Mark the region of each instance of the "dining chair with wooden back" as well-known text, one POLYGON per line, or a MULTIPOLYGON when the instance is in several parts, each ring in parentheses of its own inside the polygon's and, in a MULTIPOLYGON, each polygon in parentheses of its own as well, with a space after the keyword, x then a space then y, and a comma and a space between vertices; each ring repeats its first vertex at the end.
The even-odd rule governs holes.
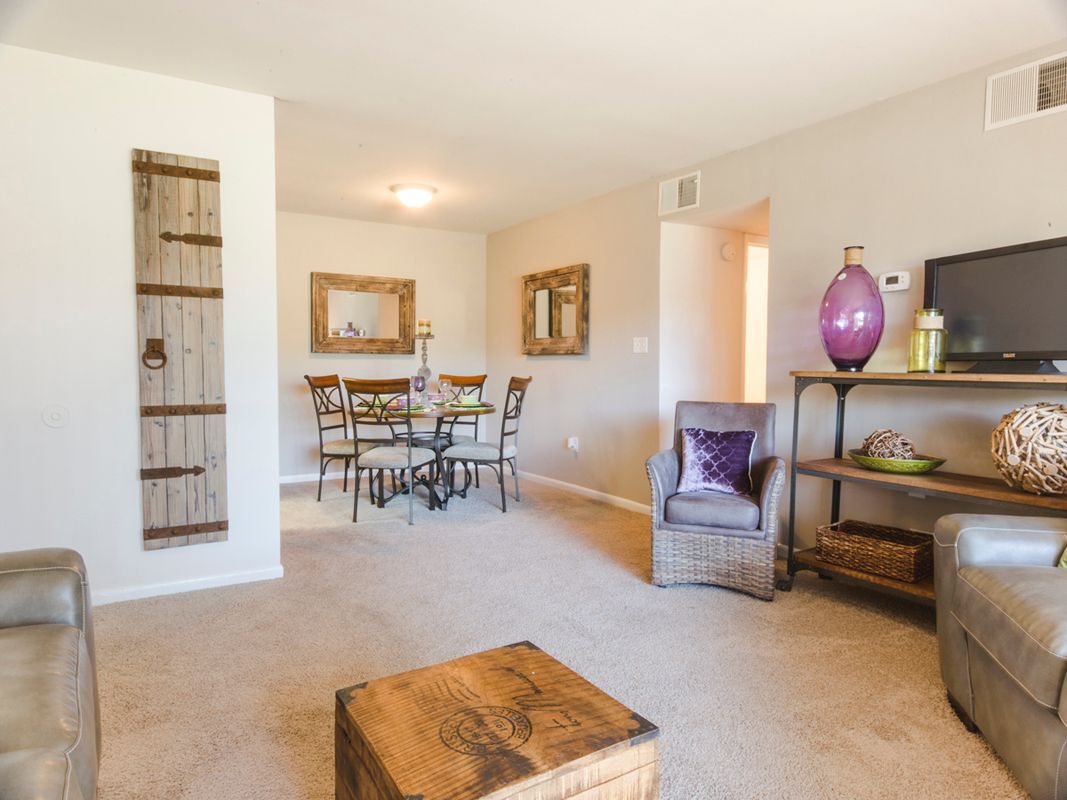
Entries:
POLYGON ((452 445, 444 451, 443 455, 446 463, 448 491, 452 495, 455 463, 463 464, 466 469, 469 464, 489 466, 496 473, 501 492, 502 511, 506 513, 505 464, 510 466, 514 477, 516 502, 521 500, 517 468, 519 422, 524 404, 525 395, 532 378, 512 377, 509 382, 502 417, 499 444, 476 441, 467 441, 452 445))
POLYGON ((329 463, 334 460, 344 460, 344 473, 343 492, 347 490, 348 471, 350 463, 356 456, 356 445, 354 440, 348 437, 348 424, 344 405, 342 401, 340 380, 337 374, 321 376, 303 376, 310 388, 315 410, 318 429, 320 459, 317 500, 321 501, 322 484, 325 471, 329 463), (323 434, 336 430, 342 431, 342 438, 326 438, 323 434))
MULTIPOLYGON (((451 396, 445 399, 450 401, 456 400, 463 396, 475 396, 479 401, 483 400, 484 385, 488 375, 480 375, 466 376, 441 373, 439 377, 439 384, 448 381, 452 384, 451 396)), ((449 426, 448 433, 449 438, 452 443, 458 443, 468 441, 478 441, 479 435, 479 418, 457 418, 452 420, 449 426), (457 426, 466 426, 472 429, 472 435, 457 435, 453 432, 457 426)))
POLYGON ((430 509, 434 508, 436 497, 433 487, 437 457, 434 450, 413 445, 411 417, 406 409, 412 404, 409 378, 370 380, 343 378, 343 384, 347 393, 349 409, 353 424, 353 435, 358 451, 363 441, 381 442, 382 438, 370 439, 361 436, 360 429, 369 429, 379 432, 389 431, 389 444, 379 444, 355 458, 356 476, 356 488, 353 505, 353 522, 357 521, 359 488, 362 472, 368 471, 370 495, 374 499, 373 482, 376 471, 378 480, 377 504, 381 508, 399 492, 395 491, 387 498, 384 491, 384 472, 401 473, 401 492, 407 491, 409 499, 408 522, 413 525, 414 488, 416 484, 415 471, 425 466, 429 467, 430 509))
MULTIPOLYGON (((445 399, 450 401, 463 396, 475 396, 481 403, 487 375, 453 375, 442 373, 438 377, 440 383, 448 380, 451 384, 453 396, 445 399)), ((449 445, 471 442, 477 442, 479 438, 480 418, 476 416, 468 418, 456 417, 451 420, 446 433, 446 440, 449 445), (465 428, 471 428, 471 434, 456 433, 457 425, 461 431, 465 428)), ((480 487, 480 482, 476 468, 474 475, 476 487, 480 487)))

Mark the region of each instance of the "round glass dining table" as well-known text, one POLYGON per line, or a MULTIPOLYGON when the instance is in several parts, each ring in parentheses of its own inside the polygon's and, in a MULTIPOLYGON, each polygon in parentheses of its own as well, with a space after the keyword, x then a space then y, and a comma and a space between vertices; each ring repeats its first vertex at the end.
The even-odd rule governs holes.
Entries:
POLYGON ((405 411, 390 410, 398 418, 436 420, 435 430, 412 431, 413 444, 420 446, 429 446, 436 453, 438 482, 444 495, 437 495, 437 490, 424 478, 418 482, 427 487, 431 494, 431 507, 447 508, 449 496, 443 453, 451 443, 448 433, 444 431, 445 424, 458 418, 483 416, 495 413, 497 408, 491 403, 484 402, 476 406, 466 406, 460 403, 426 404, 424 410, 405 411))

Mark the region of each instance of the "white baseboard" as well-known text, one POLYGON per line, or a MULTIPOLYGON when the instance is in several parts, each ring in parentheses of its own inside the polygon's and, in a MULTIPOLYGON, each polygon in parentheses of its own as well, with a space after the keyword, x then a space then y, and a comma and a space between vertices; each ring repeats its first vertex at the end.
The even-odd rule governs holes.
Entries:
MULTIPOLYGON (((316 482, 319 477, 318 473, 309 473, 305 474, 297 474, 280 476, 279 481, 280 484, 288 484, 312 482, 316 482)), ((343 480, 343 472, 339 471, 337 472, 327 472, 323 477, 324 480, 343 480)), ((350 478, 354 473, 350 470, 350 478)))
MULTIPOLYGON (((650 506, 613 495, 551 478, 519 470, 519 474, 522 479, 548 486, 579 495, 627 510, 647 515, 651 513, 650 506)), ((280 477, 280 484, 288 484, 312 482, 317 482, 319 473, 310 473, 284 476, 280 477)), ((327 472, 323 480, 343 480, 343 472, 327 472)))
POLYGON ((627 510, 647 515, 651 513, 651 506, 606 493, 547 477, 519 470, 519 474, 522 479, 549 486, 571 493, 576 494, 627 510))
POLYGON ((279 578, 283 577, 283 567, 279 565, 265 569, 214 575, 180 581, 134 586, 108 590, 93 590, 93 605, 103 605, 111 603, 179 593, 279 578))

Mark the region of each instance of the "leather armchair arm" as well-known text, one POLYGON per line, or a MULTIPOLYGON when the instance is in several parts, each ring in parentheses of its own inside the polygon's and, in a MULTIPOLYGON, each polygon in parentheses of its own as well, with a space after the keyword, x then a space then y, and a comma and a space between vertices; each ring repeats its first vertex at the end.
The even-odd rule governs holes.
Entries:
POLYGON ((13 552, 0 554, 0 628, 39 624, 57 623, 70 625, 81 629, 92 644, 90 611, 91 605, 84 561, 76 551, 59 548, 48 548, 13 552))
POLYGON ((664 504, 667 498, 675 494, 677 489, 679 476, 679 458, 677 452, 672 448, 657 453, 647 459, 646 466, 652 490, 652 509, 653 525, 658 528, 663 522, 664 504))
POLYGON ((967 634, 953 615, 957 571, 965 565, 1023 565, 1054 566, 1067 544, 1067 519, 999 515, 953 514, 938 518, 934 533, 934 569, 939 660, 942 677, 953 699, 973 719, 974 713, 973 696, 969 674, 967 634))
POLYGON ((934 539, 937 558, 943 566, 954 570, 966 565, 1024 565, 1055 566, 1067 544, 1067 519, 1000 515, 954 514, 940 517, 935 527, 934 539))
POLYGON ((754 492, 758 491, 760 497, 761 527, 765 530, 765 540, 776 540, 779 520, 778 515, 779 504, 785 481, 785 461, 779 457, 773 456, 764 460, 752 471, 753 485, 754 492))

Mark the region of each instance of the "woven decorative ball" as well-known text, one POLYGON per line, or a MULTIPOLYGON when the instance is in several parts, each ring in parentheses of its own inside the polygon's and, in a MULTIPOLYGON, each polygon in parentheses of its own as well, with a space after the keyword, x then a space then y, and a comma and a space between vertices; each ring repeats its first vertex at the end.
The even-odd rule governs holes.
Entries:
POLYGON ((864 454, 876 458, 910 460, 915 458, 915 448, 913 442, 904 435, 892 429, 880 429, 871 433, 863 442, 860 448, 864 454))
POLYGON ((1035 494, 1067 494, 1067 406, 1053 403, 1038 403, 1017 408, 1004 416, 993 431, 991 451, 994 464, 1006 483, 1013 487, 1035 494))

